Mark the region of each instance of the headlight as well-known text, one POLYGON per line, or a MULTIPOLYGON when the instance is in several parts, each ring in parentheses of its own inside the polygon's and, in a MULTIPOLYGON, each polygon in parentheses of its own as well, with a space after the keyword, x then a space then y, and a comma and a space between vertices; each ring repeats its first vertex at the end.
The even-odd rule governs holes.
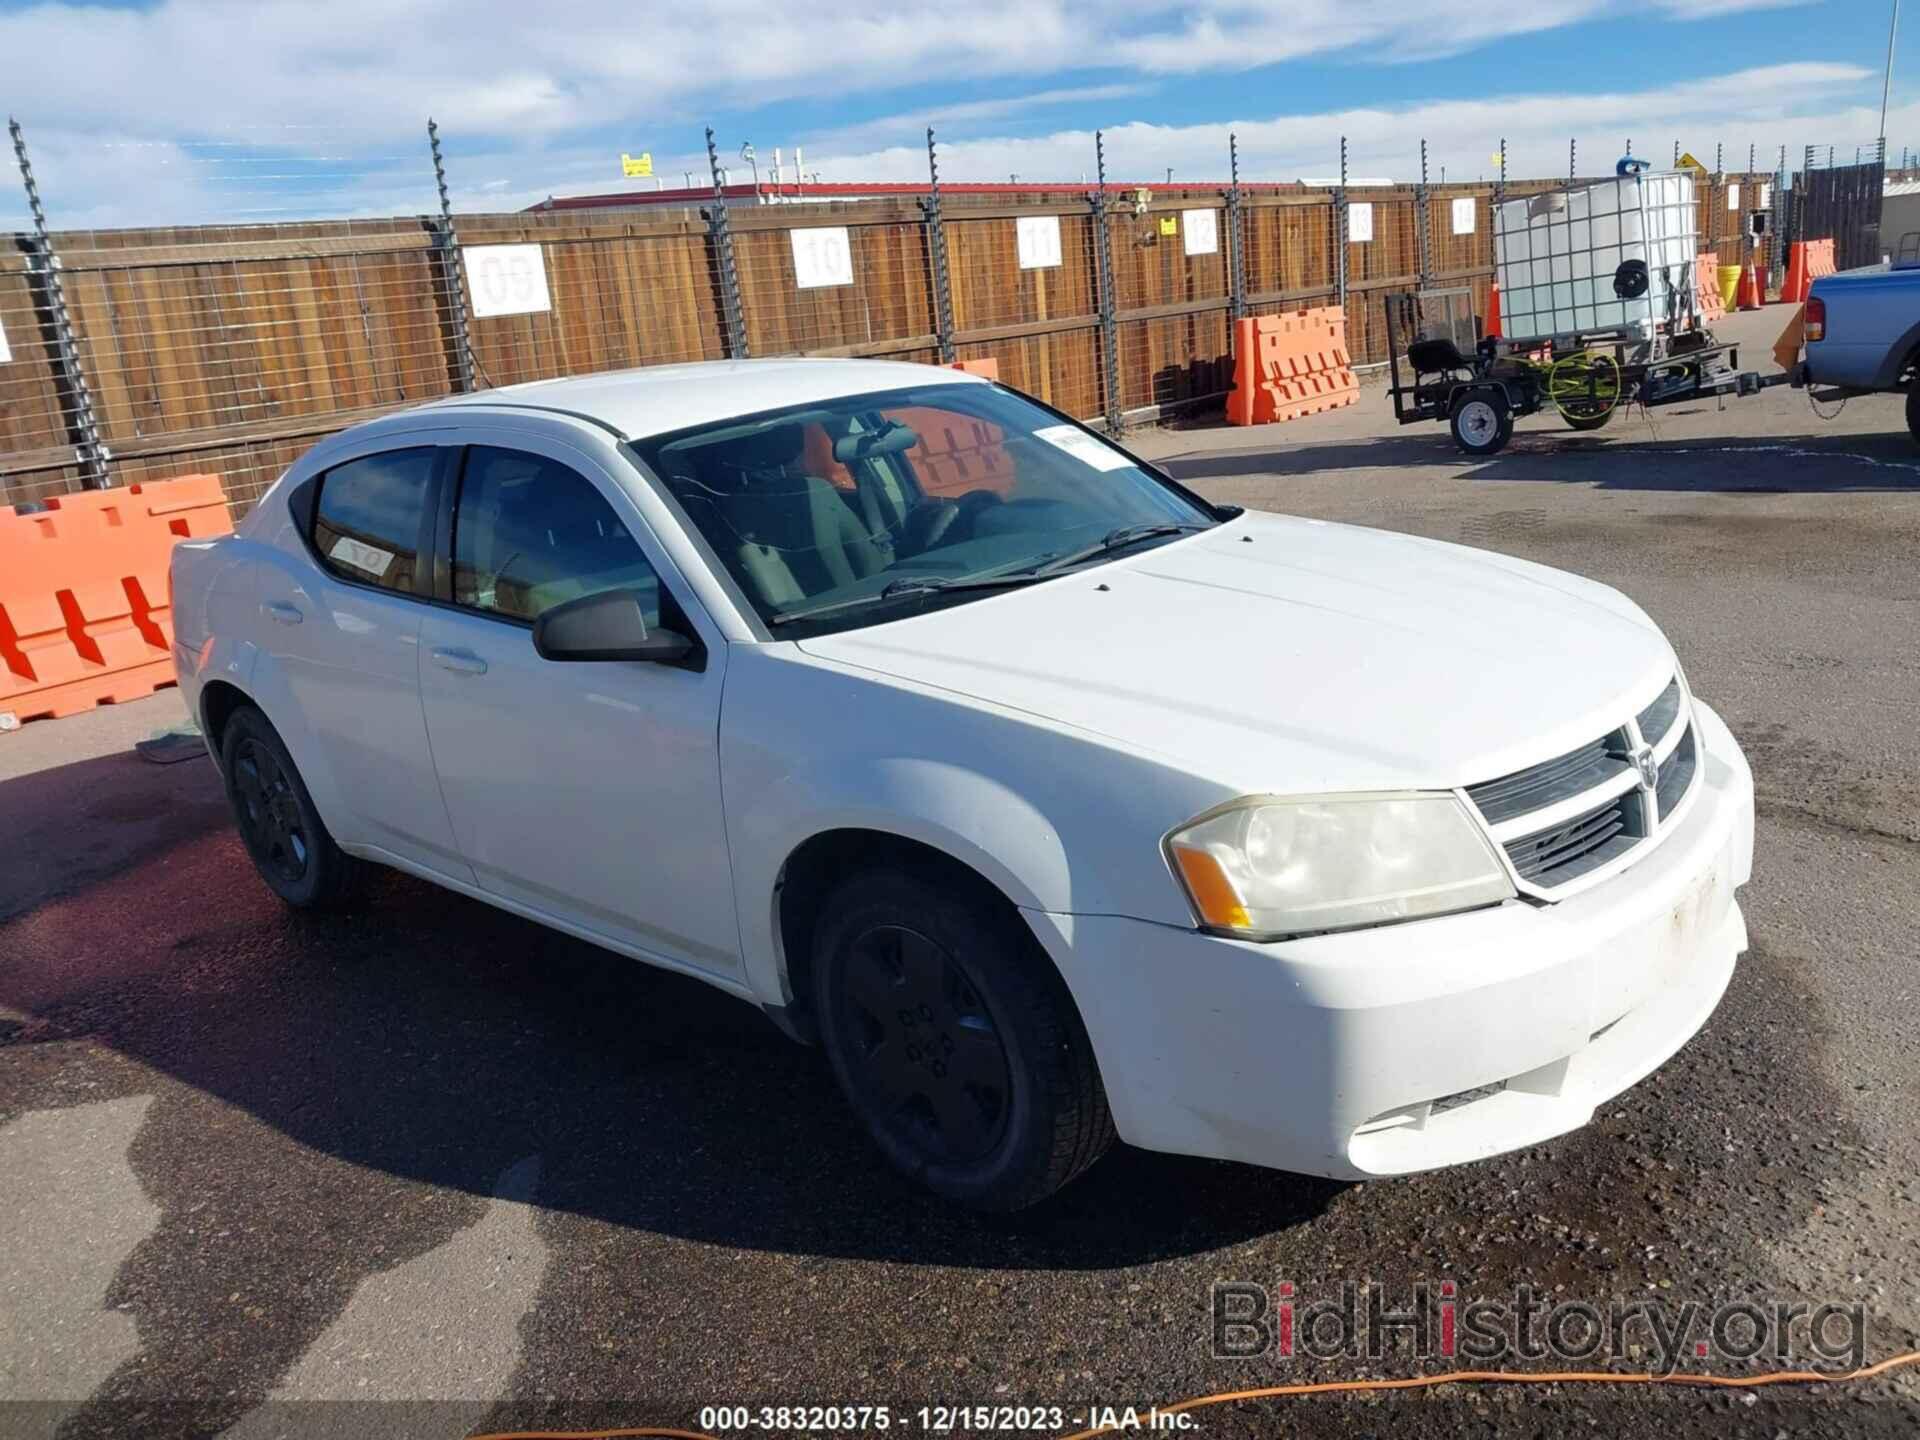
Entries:
POLYGON ((1207 813, 1168 836, 1165 849, 1203 927, 1249 938, 1268 939, 1431 916, 1493 904, 1516 894, 1491 840, 1454 795, 1429 791, 1295 797, 1248 797, 1207 813))

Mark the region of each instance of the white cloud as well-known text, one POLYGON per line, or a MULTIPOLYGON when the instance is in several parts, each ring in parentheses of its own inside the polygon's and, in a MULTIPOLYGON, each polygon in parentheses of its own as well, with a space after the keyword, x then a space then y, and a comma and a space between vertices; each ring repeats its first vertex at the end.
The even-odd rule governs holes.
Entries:
MULTIPOLYGON (((1093 102, 1115 117, 1108 148, 1115 174, 1220 176, 1230 127, 1241 132, 1244 174, 1272 178, 1335 169, 1339 135, 1349 135, 1355 172, 1409 175, 1423 134, 1434 143, 1434 164, 1477 173, 1503 132, 1512 142, 1513 172, 1560 171, 1570 128, 1597 169, 1631 133, 1643 153, 1665 159, 1673 136, 1706 155, 1717 137, 1737 148, 1866 136, 1864 70, 1806 62, 1622 94, 1508 95, 1171 127, 1125 117, 1152 112, 1146 93, 1205 84, 1193 77, 1316 54, 1378 63, 1456 51, 1594 17, 1655 16, 1662 34, 1712 36, 1680 22, 1792 0, 1536 0, 1526 7, 1455 7, 1438 24, 1432 0, 976 0, 965 6, 825 0, 775 9, 761 0, 682 0, 669 7, 591 0, 541 8, 513 0, 161 0, 142 10, 53 2, 0 10, 0 55, 60 57, 60 63, 10 66, 7 102, 25 122, 56 226, 419 212, 434 205, 421 125, 432 113, 446 135, 456 204, 500 209, 558 194, 614 188, 617 150, 650 148, 665 182, 707 169, 697 139, 700 116, 800 97, 822 107, 878 95, 893 114, 849 126, 756 137, 767 159, 773 143, 800 142, 827 179, 924 179, 923 126, 939 125, 946 178, 1076 178, 1091 165, 1092 136, 1076 129, 1021 137, 1018 116, 1093 102)), ((1391 90, 1378 71, 1356 68, 1356 92, 1391 90)), ((0 200, 0 229, 15 223, 10 196, 0 200)), ((721 159, 739 169, 733 135, 721 159)))
MULTIPOLYGON (((1745 169, 1749 144, 1756 148, 1760 168, 1770 168, 1785 144, 1791 169, 1807 143, 1851 143, 1877 131, 1877 95, 1870 71, 1855 66, 1802 62, 1742 71, 1649 90, 1569 94, 1515 94, 1175 126, 1136 121, 1105 129, 1109 174, 1117 181, 1153 181, 1173 169, 1176 182, 1225 178, 1229 132, 1238 133, 1243 178, 1281 180, 1337 174, 1340 136, 1348 138, 1350 174, 1417 180, 1420 138, 1428 139, 1431 176, 1459 180, 1492 175, 1501 138, 1508 141, 1509 174, 1515 177, 1565 174, 1570 135, 1577 140, 1582 174, 1607 173, 1630 137, 1637 155, 1665 164, 1676 141, 1711 164, 1715 145, 1724 144, 1727 169, 1745 169), (1793 97, 1794 113, 1784 111, 1781 97, 1793 97)), ((1093 133, 1075 128, 1040 136, 976 137, 940 148, 943 180, 995 180, 1017 172, 1023 180, 1077 181, 1093 166, 1093 133)), ((808 143, 809 167, 817 163, 826 179, 919 180, 925 176, 925 154, 909 144, 853 153, 808 143)), ((1920 104, 1889 113, 1893 133, 1920 133, 1920 104)))

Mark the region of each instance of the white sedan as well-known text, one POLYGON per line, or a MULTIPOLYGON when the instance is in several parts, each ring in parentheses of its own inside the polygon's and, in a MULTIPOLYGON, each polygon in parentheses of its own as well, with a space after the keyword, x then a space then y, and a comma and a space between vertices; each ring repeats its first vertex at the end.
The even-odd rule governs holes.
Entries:
POLYGON ((1034 1203, 1085 1170, 1111 1141, 1354 1179, 1469 1161, 1562 1134, 1679 1049, 1712 1012, 1747 941, 1735 890, 1749 879, 1754 805, 1746 760, 1644 612, 1612 589, 1537 565, 1413 537, 1212 505, 1095 433, 996 383, 928 366, 802 359, 663 368, 491 390, 391 416, 329 438, 286 473, 229 538, 180 543, 173 559, 177 665, 263 879, 293 906, 340 903, 366 861, 390 866, 738 995, 824 1050, 844 1091, 889 1160, 945 1197, 1002 1211, 1034 1203))

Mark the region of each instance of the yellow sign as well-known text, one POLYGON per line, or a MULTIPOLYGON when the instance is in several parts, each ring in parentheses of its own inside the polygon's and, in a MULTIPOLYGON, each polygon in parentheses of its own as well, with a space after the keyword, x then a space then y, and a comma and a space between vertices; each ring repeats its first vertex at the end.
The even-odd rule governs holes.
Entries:
POLYGON ((1165 215, 1159 218, 1159 233, 1163 236, 1172 236, 1178 234, 1178 222, 1177 217, 1170 215, 1165 215))
POLYGON ((1688 169, 1705 172, 1707 168, 1689 152, 1684 152, 1677 163, 1677 168, 1688 169))
POLYGON ((639 178, 650 177, 653 173, 651 152, 644 152, 636 157, 623 152, 621 156, 622 173, 625 178, 639 178))

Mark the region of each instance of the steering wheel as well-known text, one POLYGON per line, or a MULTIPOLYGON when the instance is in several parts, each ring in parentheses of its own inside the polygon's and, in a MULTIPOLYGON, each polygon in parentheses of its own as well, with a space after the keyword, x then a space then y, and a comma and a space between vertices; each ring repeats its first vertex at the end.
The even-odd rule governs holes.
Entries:
POLYGON ((938 546, 964 515, 970 523, 983 509, 1004 503, 1003 497, 993 491, 973 490, 955 500, 944 497, 928 497, 908 515, 903 531, 903 551, 908 554, 921 554, 938 546))

